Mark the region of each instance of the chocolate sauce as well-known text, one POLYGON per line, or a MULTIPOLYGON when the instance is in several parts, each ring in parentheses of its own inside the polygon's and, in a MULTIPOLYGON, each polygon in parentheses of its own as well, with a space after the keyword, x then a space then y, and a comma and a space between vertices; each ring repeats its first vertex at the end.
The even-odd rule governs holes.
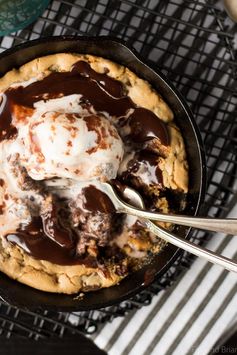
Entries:
POLYGON ((6 203, 4 203, 0 205, 0 215, 4 214, 5 204, 6 203))
POLYGON ((124 95, 124 87, 122 83, 106 75, 109 71, 108 69, 105 73, 98 73, 92 69, 90 65, 87 62, 83 61, 78 61, 78 62, 74 64, 72 68, 72 72, 80 73, 81 76, 88 77, 91 79, 96 81, 99 85, 113 96, 117 98, 125 96, 124 95))
POLYGON ((151 111, 144 108, 136 108, 133 113, 129 116, 129 120, 128 120, 131 131, 131 134, 127 137, 131 140, 136 143, 143 143, 149 140, 154 138, 158 138, 163 145, 168 146, 170 143, 169 135, 166 127, 164 123, 151 111))
POLYGON ((127 170, 122 174, 121 178, 126 181, 132 177, 136 177, 140 178, 143 183, 143 178, 145 184, 154 185, 159 185, 161 188, 163 185, 163 179, 161 171, 157 165, 159 156, 155 153, 146 150, 142 150, 136 154, 132 160, 128 162, 127 170))
POLYGON ((6 93, 2 95, 2 100, 0 106, 1 113, 0 116, 0 142, 5 139, 9 139, 14 137, 17 133, 17 131, 16 127, 12 125, 12 118, 11 111, 12 113, 11 106, 11 101, 8 97, 6 93))
POLYGON ((84 196, 83 207, 83 208, 89 212, 94 213, 105 213, 107 214, 116 212, 115 208, 112 202, 108 196, 104 193, 92 185, 91 185, 82 190, 84 196))
POLYGON ((32 222, 26 226, 23 226, 14 233, 7 235, 6 238, 9 242, 17 245, 23 249, 26 253, 32 256, 37 259, 50 261, 55 264, 62 265, 67 265, 84 264, 90 267, 96 267, 97 263, 95 259, 90 256, 84 257, 79 257, 76 253, 75 247, 68 248, 64 248, 59 245, 46 236, 43 229, 43 224, 41 218, 37 217, 38 218, 34 218, 32 222))
MULTIPOLYGON (((59 224, 58 212, 56 206, 52 211, 40 217, 34 218, 30 224, 21 226, 15 233, 9 234, 5 237, 8 241, 19 246, 30 255, 35 258, 49 261, 56 264, 65 265, 84 264, 91 267, 97 266, 96 259, 90 256, 84 257, 77 255, 76 248, 80 236, 75 236, 72 239, 72 233, 59 224)), ((83 206, 89 213, 106 213, 106 214, 115 212, 115 209, 109 197, 105 194, 91 185, 92 186, 82 189, 85 197, 83 206)), ((0 207, 0 214, 1 212, 1 205, 0 207)))
POLYGON ((128 96, 124 96, 124 92, 123 85, 118 81, 109 77, 105 74, 96 73, 86 62, 80 61, 75 64, 70 72, 54 72, 40 81, 35 82, 25 87, 10 88, 5 93, 1 104, 0 139, 11 138, 16 132, 16 128, 12 126, 12 105, 16 104, 25 107, 33 107, 34 103, 40 100, 44 100, 56 98, 73 94, 78 94, 82 95, 82 101, 87 102, 100 112, 106 112, 113 116, 118 117, 125 116, 129 109, 134 110, 129 119, 131 130, 131 139, 137 142, 143 142, 157 136, 165 146, 169 144, 169 136, 164 124, 159 118, 150 111, 146 109, 136 107, 134 103, 128 96))
POLYGON ((0 187, 3 187, 5 183, 4 180, 5 179, 0 178, 0 187))
POLYGON ((93 79, 81 75, 75 69, 70 72, 54 72, 40 81, 35 82, 25 87, 21 86, 13 89, 8 89, 5 93, 7 100, 21 106, 33 107, 34 103, 40 100, 51 99, 74 94, 82 95, 83 99, 89 102, 98 111, 105 111, 114 116, 124 116, 129 109, 135 107, 135 105, 130 98, 126 96, 118 97, 113 97, 112 93, 117 90, 116 85, 114 85, 114 81, 107 80, 108 77, 104 74, 105 79, 103 88, 93 79))
POLYGON ((44 233, 51 239, 61 246, 62 247, 67 248, 71 248, 73 245, 73 239, 70 230, 66 230, 63 226, 59 226, 59 220, 58 215, 57 206, 53 205, 52 211, 46 213, 46 214, 42 215, 43 229, 44 233))

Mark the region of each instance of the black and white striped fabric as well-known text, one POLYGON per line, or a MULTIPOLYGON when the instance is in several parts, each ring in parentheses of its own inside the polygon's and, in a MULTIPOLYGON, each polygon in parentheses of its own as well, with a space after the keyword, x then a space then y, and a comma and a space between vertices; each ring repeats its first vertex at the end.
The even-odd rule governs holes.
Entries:
MULTIPOLYGON (((95 342, 100 348, 104 349, 111 355, 172 355, 181 355, 188 354, 203 355, 215 352, 214 346, 218 339, 224 332, 231 322, 237 319, 237 275, 214 265, 197 258, 191 267, 172 287, 153 298, 151 305, 133 312, 123 319, 115 319, 112 323, 108 323, 93 337, 95 342)), ((237 259, 237 236, 226 236, 222 234, 215 234, 207 247, 226 256, 237 259)), ((231 213, 231 217, 237 217, 237 206, 231 213)))

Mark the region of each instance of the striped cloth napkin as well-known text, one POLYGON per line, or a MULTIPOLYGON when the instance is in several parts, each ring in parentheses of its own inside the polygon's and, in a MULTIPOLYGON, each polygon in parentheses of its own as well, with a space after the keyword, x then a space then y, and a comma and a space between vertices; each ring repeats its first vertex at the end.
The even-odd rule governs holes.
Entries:
MULTIPOLYGON (((139 310, 134 310, 124 318, 115 318, 112 323, 108 323, 93 337, 95 343, 102 349, 106 350, 111 355, 181 355, 190 354, 203 355, 216 352, 215 344, 231 323, 237 320, 237 274, 229 272, 218 266, 213 265, 201 259, 196 259, 188 271, 180 276, 173 286, 154 297, 150 305, 139 310)), ((226 256, 237 259, 237 236, 226 236, 222 234, 215 234, 212 238, 207 247, 226 256)), ((237 205, 236 206, 228 217, 237 217, 237 205)), ((231 349, 231 353, 237 353, 237 349, 231 349)))

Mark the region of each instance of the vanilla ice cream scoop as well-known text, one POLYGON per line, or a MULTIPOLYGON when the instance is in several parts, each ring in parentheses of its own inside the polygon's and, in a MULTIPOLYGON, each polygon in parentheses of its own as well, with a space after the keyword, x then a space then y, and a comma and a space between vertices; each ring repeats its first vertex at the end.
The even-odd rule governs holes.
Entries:
POLYGON ((36 180, 48 179, 53 177, 74 179, 79 181, 83 181, 93 179, 98 179, 103 181, 112 179, 116 177, 119 165, 123 157, 123 143, 115 128, 104 116, 92 115, 82 117, 74 113, 47 112, 42 114, 36 119, 34 115, 27 126, 20 129, 19 135, 24 143, 25 147, 25 155, 21 160, 22 165, 25 167, 30 177, 36 180))

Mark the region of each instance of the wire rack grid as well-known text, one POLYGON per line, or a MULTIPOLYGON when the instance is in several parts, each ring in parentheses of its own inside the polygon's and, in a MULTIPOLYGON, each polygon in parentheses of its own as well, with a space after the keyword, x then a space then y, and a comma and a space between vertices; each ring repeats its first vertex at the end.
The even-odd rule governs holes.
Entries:
MULTIPOLYGON (((205 146, 207 158, 207 176, 208 188, 202 212, 214 216, 225 217, 237 202, 237 188, 236 184, 237 168, 237 125, 236 118, 237 88, 236 84, 237 70, 236 51, 234 47, 234 37, 236 26, 227 17, 216 1, 192 0, 85 0, 77 0, 59 1, 55 0, 50 3, 47 9, 36 22, 24 29, 8 36, 0 38, 0 47, 1 51, 26 41, 52 35, 111 35, 122 39, 137 50, 147 63, 157 67, 167 76, 180 91, 189 103, 201 132, 205 146)), ((0 302, 0 337, 26 337, 34 339, 49 337, 61 337, 79 332, 93 334, 101 324, 126 315, 130 312, 150 303, 154 295, 175 283, 190 265, 192 257, 185 252, 166 273, 161 279, 155 281, 150 287, 133 298, 117 305, 96 311, 76 313, 61 313, 44 311, 39 313, 25 311, 0 302)), ((192 237, 195 242, 202 243, 210 237, 208 233, 195 232, 192 237)))

